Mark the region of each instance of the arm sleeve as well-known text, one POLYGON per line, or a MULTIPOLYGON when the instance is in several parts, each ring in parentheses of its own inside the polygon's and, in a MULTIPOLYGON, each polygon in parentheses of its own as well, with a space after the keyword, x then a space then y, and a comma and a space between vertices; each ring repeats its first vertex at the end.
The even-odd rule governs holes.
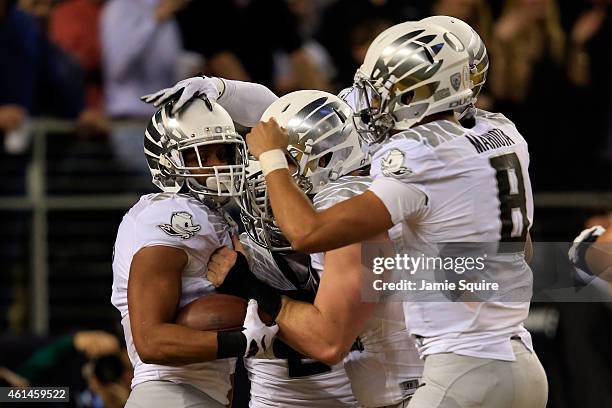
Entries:
POLYGON ((384 204, 391 216, 394 224, 398 224, 402 222, 406 219, 417 215, 426 208, 428 199, 426 195, 421 190, 414 186, 394 179, 383 177, 378 177, 370 186, 369 191, 373 192, 384 204))
POLYGON ((176 17, 181 33, 183 45, 186 50, 192 51, 200 54, 206 58, 214 58, 214 56, 222 52, 227 51, 233 52, 234 45, 232 35, 213 35, 213 33, 222 33, 227 31, 227 19, 217 17, 220 16, 226 16, 236 23, 231 16, 235 16, 237 12, 235 7, 232 2, 225 0, 219 1, 192 1, 188 3, 186 7, 176 13, 176 17), (203 17, 207 19, 203 25, 203 17))
POLYGON ((225 87, 224 91, 217 101, 222 107, 226 109, 234 121, 244 126, 251 127, 258 123, 263 113, 278 97, 270 90, 265 86, 255 83, 223 79, 225 87))

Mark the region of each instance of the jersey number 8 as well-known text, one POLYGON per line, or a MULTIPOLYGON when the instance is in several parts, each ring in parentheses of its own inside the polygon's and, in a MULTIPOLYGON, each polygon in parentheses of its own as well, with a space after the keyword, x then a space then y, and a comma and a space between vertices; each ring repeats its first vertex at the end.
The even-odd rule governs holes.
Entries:
POLYGON ((529 225, 526 202, 524 181, 520 162, 516 153, 510 153, 499 156, 490 158, 490 165, 495 169, 498 189, 498 198, 500 202, 501 236, 501 242, 525 242, 529 225))

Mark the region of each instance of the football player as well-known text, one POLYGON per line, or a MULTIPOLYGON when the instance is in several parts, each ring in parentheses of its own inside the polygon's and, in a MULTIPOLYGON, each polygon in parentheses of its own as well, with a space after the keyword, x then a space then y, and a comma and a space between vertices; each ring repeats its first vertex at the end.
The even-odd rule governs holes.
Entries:
MULTIPOLYGON (((274 346, 276 359, 249 359, 244 362, 251 381, 251 406, 348 407, 357 405, 342 363, 337 363, 330 366, 308 358, 278 341, 274 346)), ((242 217, 248 232, 241 235, 240 241, 249 258, 249 262, 256 276, 273 287, 296 298, 312 301, 318 285, 318 275, 312 272, 309 256, 292 252, 281 234, 276 235, 269 218, 264 213, 265 207, 258 206, 256 202, 261 199, 261 194, 266 185, 256 162, 250 163, 248 183, 251 187, 242 198, 242 217)), ((146 102, 158 105, 175 100, 173 111, 179 112, 190 104, 193 99, 201 95, 222 105, 236 122, 244 126, 253 126, 259 121, 264 110, 278 98, 266 87, 258 84, 210 77, 193 77, 177 83, 174 87, 162 90, 142 98, 146 102)), ((334 134, 342 138, 352 136, 352 142, 359 147, 359 141, 354 134, 341 134, 345 127, 342 122, 334 134)), ((355 151, 358 156, 357 162, 363 159, 363 153, 355 151)), ((220 251, 216 259, 220 259, 228 253, 220 251)), ((351 115, 344 111, 347 118, 351 115)))
MULTIPOLYGON (((216 332, 199 331, 173 324, 178 309, 193 300, 214 292, 214 286, 203 276, 210 255, 220 246, 231 245, 230 235, 232 224, 221 208, 222 204, 232 197, 240 195, 244 188, 246 153, 243 138, 236 133, 232 120, 224 109, 203 99, 197 99, 178 115, 171 115, 172 103, 164 105, 152 118, 145 132, 144 147, 153 182, 163 193, 144 195, 127 213, 120 224, 114 248, 112 303, 120 311, 128 353, 134 369, 133 388, 126 407, 223 407, 229 403, 228 394, 231 389, 230 377, 234 369, 235 357, 260 352, 268 346, 266 339, 273 337, 276 328, 263 325, 259 322, 242 331, 216 332)), ((247 315, 252 316, 255 304, 251 302, 247 315)))
MULTIPOLYGON (((375 179, 368 191, 321 211, 316 211, 294 182, 288 171, 284 152, 290 136, 272 120, 258 124, 247 137, 250 153, 259 158, 275 218, 294 249, 306 252, 331 251, 384 233, 395 225, 401 225, 403 253, 437 254, 439 244, 447 242, 498 242, 503 249, 490 256, 488 273, 504 288, 511 287, 514 293, 531 294, 531 271, 525 260, 524 247, 532 220, 533 206, 529 179, 527 145, 512 123, 498 116, 469 130, 459 124, 453 111, 472 103, 469 56, 465 45, 453 32, 427 22, 399 24, 385 31, 373 42, 355 79, 358 106, 354 118, 355 126, 374 153, 370 175, 375 179)), ((529 307, 529 295, 513 299, 472 302, 404 302, 405 315, 412 334, 418 338, 420 354, 425 358, 424 385, 418 389, 409 407, 545 407, 547 397, 547 380, 541 365, 532 348, 530 335, 523 326, 529 307)), ((283 297, 277 320, 283 340, 310 355, 313 331, 335 331, 332 310, 313 310, 307 306, 283 297)), ((335 344, 320 352, 336 356, 346 352, 346 346, 335 344)))
MULTIPOLYGON (((464 106, 455 109, 455 115, 460 124, 465 128, 480 131, 474 127, 496 128, 498 123, 504 123, 516 127, 507 117, 500 113, 495 113, 476 108, 477 98, 486 81, 489 67, 489 60, 486 46, 477 32, 469 25, 458 18, 446 16, 431 16, 420 20, 424 23, 434 24, 454 33, 466 47, 469 59, 469 75, 471 84, 472 96, 471 102, 464 106)), ((527 263, 531 261, 532 251, 531 234, 527 233, 524 253, 527 263)), ((525 156, 525 165, 529 166, 529 156, 525 156)), ((530 226, 533 220, 529 218, 530 226)))
MULTIPOLYGON (((362 302, 360 296, 360 245, 356 245, 312 256, 312 265, 317 273, 315 277, 322 276, 321 285, 322 295, 317 295, 316 299, 328 299, 325 308, 315 302, 313 310, 328 308, 334 311, 333 333, 314 330, 310 335, 312 342, 310 355, 337 367, 343 358, 320 353, 313 354, 312 350, 327 351, 330 335, 340 332, 349 349, 356 336, 361 336, 358 344, 344 362, 353 392, 363 407, 403 406, 417 387, 422 373, 422 363, 419 359, 414 343, 406 329, 401 303, 393 302, 376 304, 362 302), (325 294, 335 293, 333 297, 325 294)), ((322 208, 365 191, 372 180, 367 175, 367 161, 350 120, 351 108, 337 97, 321 91, 298 91, 282 97, 271 105, 263 115, 263 120, 274 116, 296 139, 289 147, 290 169, 300 188, 312 197, 317 208, 322 208)), ((245 206, 247 230, 253 242, 276 251, 288 251, 290 247, 275 224, 266 196, 265 180, 260 172, 252 176, 252 182, 248 183, 245 206)), ((279 378, 285 370, 273 369, 266 360, 247 359, 245 364, 250 371, 255 370, 251 377, 257 389, 261 388, 256 369, 260 370, 265 380, 274 372, 279 378)), ((250 263, 256 276, 267 282, 273 281, 262 276, 266 271, 257 272, 258 266, 250 263)), ((256 246, 251 252, 260 253, 256 246)), ((298 383, 295 387, 306 387, 298 383)))
MULTIPOLYGON (((303 118, 299 126, 301 134, 308 133, 311 137, 308 146, 295 144, 290 150, 293 175, 310 195, 320 190, 331 178, 335 179, 363 165, 365 158, 356 134, 348 131, 347 120, 350 116, 350 109, 334 96, 321 91, 298 91, 276 100, 263 115, 282 109, 286 118, 303 118), (337 107, 339 117, 334 112, 331 107, 337 107), (324 163, 330 164, 329 168, 320 164, 324 163), (331 172, 332 163, 337 164, 331 172)), ((350 383, 342 363, 328 365, 305 356, 277 340, 274 344, 274 354, 280 358, 274 359, 251 358, 243 360, 251 381, 251 407, 354 407, 359 405, 353 394, 350 383)), ((314 300, 319 281, 318 271, 312 269, 309 255, 293 252, 275 224, 266 198, 265 181, 257 162, 253 160, 247 169, 247 188, 241 200, 242 218, 247 232, 240 237, 252 271, 258 279, 286 293, 292 298, 310 302, 314 300)), ((211 257, 213 262, 224 256, 237 256, 226 248, 211 257)), ((234 294, 232 288, 223 289, 224 284, 219 290, 234 294)))

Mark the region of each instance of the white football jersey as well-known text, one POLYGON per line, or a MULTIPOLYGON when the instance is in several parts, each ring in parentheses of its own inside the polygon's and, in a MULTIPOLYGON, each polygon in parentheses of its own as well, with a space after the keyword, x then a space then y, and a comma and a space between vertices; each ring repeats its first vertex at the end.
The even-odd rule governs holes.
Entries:
MULTIPOLYGON (((244 360, 251 384, 251 394, 250 407, 257 408, 262 407, 354 407, 358 406, 342 363, 330 367, 320 362, 303 356, 285 345, 282 350, 288 357, 283 359, 265 359, 249 358, 244 360)), ((289 255, 272 254, 266 249, 258 245, 245 233, 239 237, 246 251, 251 270, 259 279, 278 289, 285 290, 296 290, 300 288, 306 288, 314 294, 318 285, 318 276, 312 276, 307 255, 297 253, 289 255)), ((279 345, 275 344, 275 353, 279 345)))
POLYGON ((455 123, 443 120, 428 123, 395 135, 378 147, 373 157, 371 173, 375 181, 370 188, 385 204, 395 224, 402 224, 402 251, 413 256, 438 256, 443 243, 492 243, 495 249, 486 261, 488 277, 513 294, 499 301, 467 302, 438 301, 435 297, 426 301, 405 302, 405 315, 412 334, 419 338, 419 351, 424 355, 449 352, 470 356, 515 361, 510 339, 514 336, 520 337, 528 348, 532 349, 530 335, 522 325, 528 313, 532 287, 532 273, 524 258, 522 250, 533 216, 533 201, 528 171, 529 161, 528 145, 512 122, 500 114, 479 111, 475 127, 468 130, 455 123), (514 243, 516 250, 505 253, 496 249, 498 244, 514 243), (417 205, 409 198, 417 190, 426 198, 417 205))
MULTIPOLYGON (((352 350, 343 362, 350 380, 354 395, 364 407, 376 407, 396 405, 414 393, 423 372, 423 362, 419 357, 414 339, 407 331, 402 303, 396 301, 380 302, 368 320, 364 330, 359 337, 364 350, 352 350)), ((346 176, 328 184, 314 197, 313 202, 318 211, 367 191, 373 180, 369 176, 346 176)), ((324 254, 319 253, 311 255, 313 267, 322 273, 324 266, 324 254)))
POLYGON ((143 382, 151 380, 161 380, 189 384, 199 389, 222 404, 228 404, 228 392, 231 388, 230 376, 234 371, 235 359, 226 359, 174 367, 143 363, 139 357, 133 342, 128 309, 127 292, 130 268, 133 256, 142 248, 149 246, 167 246, 182 249, 188 255, 188 262, 182 274, 181 294, 179 307, 215 291, 213 285, 204 277, 209 257, 216 248, 225 245, 231 247, 230 227, 221 214, 206 207, 190 195, 160 193, 145 195, 127 212, 120 224, 114 249, 113 264, 112 304, 120 311, 129 358, 134 368, 132 387, 143 382))

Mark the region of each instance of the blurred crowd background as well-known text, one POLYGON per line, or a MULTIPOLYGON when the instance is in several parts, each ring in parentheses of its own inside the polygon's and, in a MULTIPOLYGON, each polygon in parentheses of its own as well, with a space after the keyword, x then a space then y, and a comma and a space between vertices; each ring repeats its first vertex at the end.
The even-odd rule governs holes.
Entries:
MULTIPOLYGON (((488 81, 477 103, 483 109, 502 112, 516 123, 530 145, 532 185, 536 196, 536 217, 532 232, 535 241, 570 241, 586 225, 611 223, 612 113, 612 0, 191 0, 0 0, 0 261, 0 384, 71 385, 74 406, 119 406, 129 389, 129 362, 123 357, 118 313, 110 306, 112 244, 122 215, 140 193, 154 191, 142 151, 143 128, 154 109, 138 98, 198 73, 262 83, 281 95, 297 89, 313 88, 335 92, 350 85, 372 39, 392 24, 438 14, 459 17, 477 30, 488 47, 491 64, 488 81)), ((549 407, 612 407, 611 303, 586 304, 534 304, 531 327, 550 381, 549 407)))

